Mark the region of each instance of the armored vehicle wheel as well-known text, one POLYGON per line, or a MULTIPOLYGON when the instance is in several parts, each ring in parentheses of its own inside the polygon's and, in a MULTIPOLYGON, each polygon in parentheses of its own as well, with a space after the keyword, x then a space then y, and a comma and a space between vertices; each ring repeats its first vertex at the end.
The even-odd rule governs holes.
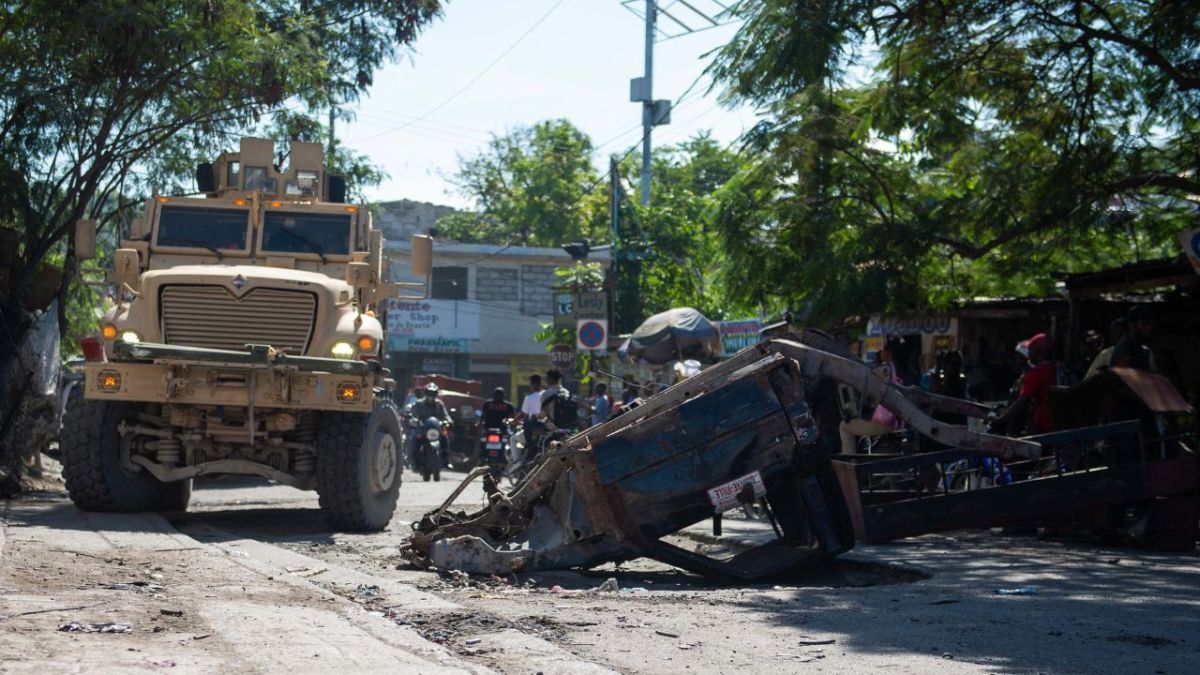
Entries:
POLYGON ((60 447, 67 489, 71 499, 82 510, 110 512, 175 511, 186 510, 191 491, 191 481, 161 483, 145 470, 131 470, 121 465, 120 458, 122 440, 117 430, 120 421, 136 415, 138 408, 134 403, 76 399, 67 409, 60 439, 60 447))
POLYGON ((316 478, 320 506, 334 527, 342 530, 372 532, 384 530, 394 513, 401 482, 400 450, 403 440, 398 410, 392 401, 381 400, 371 414, 332 412, 322 413, 317 438, 316 478))

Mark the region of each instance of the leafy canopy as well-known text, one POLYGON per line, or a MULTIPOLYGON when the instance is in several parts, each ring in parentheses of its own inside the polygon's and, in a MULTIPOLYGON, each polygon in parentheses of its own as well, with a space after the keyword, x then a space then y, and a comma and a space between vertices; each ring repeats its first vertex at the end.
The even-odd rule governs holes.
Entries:
POLYGON ((899 2, 758 0, 735 7, 746 23, 710 67, 727 88, 726 99, 759 105, 766 117, 745 139, 754 157, 721 194, 718 223, 736 264, 747 269, 747 283, 737 289, 742 296, 772 295, 817 315, 834 316, 884 309, 912 311, 979 294, 1018 294, 1050 291, 1053 272, 1079 270, 1174 252, 1173 234, 1193 218, 1192 199, 1200 195, 1194 169, 1200 156, 1200 4, 1085 0, 903 0, 899 2))

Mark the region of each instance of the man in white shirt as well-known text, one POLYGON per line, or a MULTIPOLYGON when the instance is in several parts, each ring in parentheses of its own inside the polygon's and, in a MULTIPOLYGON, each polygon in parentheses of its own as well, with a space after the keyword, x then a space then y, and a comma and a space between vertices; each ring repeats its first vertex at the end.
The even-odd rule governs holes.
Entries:
POLYGON ((531 391, 527 395, 523 401, 519 412, 516 418, 518 421, 527 422, 531 419, 536 418, 541 412, 542 380, 540 374, 532 374, 529 379, 531 391))
POLYGON ((529 377, 531 391, 524 399, 515 420, 521 422, 527 447, 531 444, 531 440, 533 436, 535 427, 540 425, 538 418, 541 413, 542 377, 538 374, 534 374, 529 377))

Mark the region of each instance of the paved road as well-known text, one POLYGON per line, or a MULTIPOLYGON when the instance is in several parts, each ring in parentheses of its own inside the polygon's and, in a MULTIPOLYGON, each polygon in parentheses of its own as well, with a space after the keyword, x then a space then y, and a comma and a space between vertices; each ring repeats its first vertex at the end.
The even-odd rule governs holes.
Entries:
MULTIPOLYGON (((462 582, 402 567, 396 552, 410 522, 448 495, 458 476, 441 483, 405 482, 397 515, 387 532, 371 536, 329 533, 313 495, 245 479, 220 480, 197 489, 190 513, 168 522, 157 517, 81 514, 55 495, 7 504, 0 557, 0 671, 179 669, 267 672, 367 671, 434 672, 695 672, 718 673, 839 672, 1187 673, 1200 640, 1200 558, 1017 538, 982 531, 925 537, 894 545, 860 548, 834 566, 779 583, 732 588, 715 586, 649 560, 584 573, 542 573, 510 583, 485 578, 462 582), (69 621, 126 623, 130 634, 58 633, 69 621), (1037 585, 1037 595, 1001 596, 994 589, 1037 585), (622 593, 588 593, 608 577, 617 578, 622 593), (158 587, 112 585, 132 582, 158 583, 158 587), (160 613, 182 608, 182 617, 160 613)), ((473 487, 459 499, 464 506, 480 503, 483 495, 473 487)), ((737 538, 740 524, 727 519, 726 531, 737 538)))

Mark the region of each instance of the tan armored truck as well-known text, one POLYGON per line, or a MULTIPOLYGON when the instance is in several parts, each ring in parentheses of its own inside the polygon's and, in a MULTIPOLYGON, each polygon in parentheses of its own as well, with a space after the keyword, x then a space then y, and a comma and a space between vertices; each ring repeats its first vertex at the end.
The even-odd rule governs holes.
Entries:
MULTIPOLYGON (((272 141, 243 138, 239 150, 197 167, 197 181, 206 198, 157 196, 149 200, 115 254, 108 282, 116 289, 116 305, 103 316, 100 335, 81 340, 87 361, 83 399, 67 411, 61 443, 68 492, 79 508, 101 511, 183 510, 187 505, 194 476, 250 473, 302 489, 316 489, 322 509, 336 528, 363 531, 383 530, 393 514, 401 481, 402 422, 382 360, 384 333, 374 310, 388 297, 419 298, 427 296, 432 250, 429 237, 413 239, 412 273, 419 281, 384 283, 381 236, 364 207, 344 204, 344 181, 326 174, 320 144, 292 142, 287 171, 276 168, 272 141)), ((84 221, 76 230, 76 251, 84 258, 94 252, 94 224, 84 221)))

